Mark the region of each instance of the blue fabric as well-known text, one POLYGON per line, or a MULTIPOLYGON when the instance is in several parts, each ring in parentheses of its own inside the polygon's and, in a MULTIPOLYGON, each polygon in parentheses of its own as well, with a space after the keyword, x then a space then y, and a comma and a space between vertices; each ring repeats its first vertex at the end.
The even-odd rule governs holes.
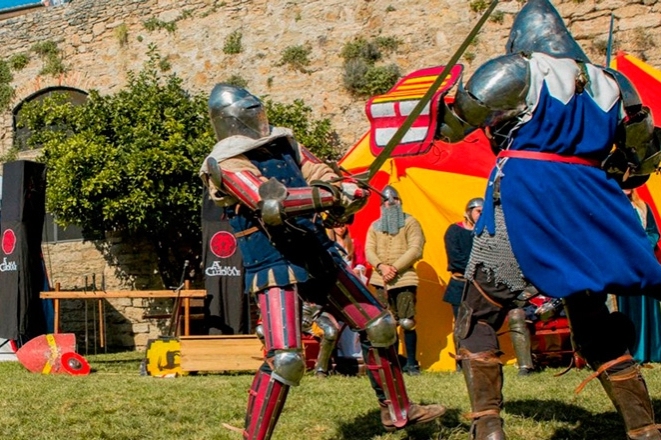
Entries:
MULTIPOLYGON (((242 207, 236 212, 233 206, 225 210, 235 234, 253 227, 259 227, 256 232, 237 238, 244 262, 246 291, 254 290, 259 291, 269 286, 269 276, 274 277, 276 286, 284 286, 291 284, 290 273, 296 283, 304 283, 312 278, 323 279, 335 270, 334 260, 343 261, 333 242, 328 237, 320 221, 310 216, 300 216, 288 220, 289 226, 269 228, 268 235, 257 220, 253 211, 242 207)), ((294 150, 284 138, 272 144, 244 153, 266 178, 275 178, 289 188, 308 186, 297 163, 294 150)))
MULTIPOLYGON (((646 293, 657 294, 661 281, 661 268, 650 249, 646 235, 628 200, 614 180, 608 178, 604 171, 596 167, 538 160, 510 158, 500 161, 500 198, 512 249, 525 277, 546 296, 563 297, 588 290, 597 293, 636 294, 646 293)), ((545 85, 531 119, 514 133, 510 149, 547 152, 603 160, 611 149, 618 120, 618 105, 606 112, 599 108, 587 93, 576 95, 565 105, 550 95, 545 85)), ((498 167, 492 173, 487 189, 483 212, 476 228, 477 233, 494 233, 494 178, 498 172, 498 167)))
MULTIPOLYGON (((618 297, 618 307, 619 311, 625 314, 632 320, 635 330, 636 338, 629 350, 634 359, 638 362, 661 362, 661 309, 659 301, 653 298, 642 296, 632 296, 622 297, 618 297)), ((648 206, 647 215, 647 226, 645 230, 650 243, 650 247, 654 248, 659 240, 659 232, 652 213, 648 206)))

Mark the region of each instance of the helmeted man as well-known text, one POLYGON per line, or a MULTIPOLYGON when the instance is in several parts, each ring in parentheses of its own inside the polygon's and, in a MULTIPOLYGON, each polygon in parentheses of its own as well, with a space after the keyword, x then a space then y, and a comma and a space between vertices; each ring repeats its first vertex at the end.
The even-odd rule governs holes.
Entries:
POLYGON ((464 275, 472 247, 474 234, 473 232, 475 224, 479 218, 483 209, 484 201, 483 197, 476 197, 470 199, 466 204, 464 211, 464 218, 461 222, 452 223, 447 229, 444 235, 444 242, 447 260, 447 270, 451 273, 451 277, 444 294, 443 300, 451 305, 453 310, 453 315, 456 319, 458 310, 466 283, 466 280, 464 275))
MULTIPOLYGON (((443 300, 452 305, 453 315, 456 320, 459 307, 467 281, 465 277, 465 272, 472 248, 474 233, 474 228, 482 212, 484 200, 481 196, 469 200, 465 208, 463 221, 451 224, 446 231, 444 237, 445 248, 448 264, 448 270, 452 275, 444 293, 443 300)), ((534 371, 534 366, 531 349, 531 336, 525 313, 521 307, 525 305, 525 301, 520 301, 520 306, 510 310, 507 317, 511 341, 514 349, 520 376, 525 376, 534 371)), ((457 370, 461 371, 461 362, 457 360, 457 370)), ((532 296, 527 290, 522 296, 528 297, 532 296)), ((458 348, 458 342, 455 337, 455 347, 458 348)))
POLYGON ((329 221, 341 222, 364 204, 367 193, 350 180, 342 180, 325 164, 296 142, 290 129, 270 127, 261 101, 244 89, 225 84, 216 84, 209 97, 210 117, 218 142, 202 167, 200 174, 215 202, 224 208, 243 255, 247 289, 255 295, 260 308, 267 359, 256 374, 250 390, 243 436, 251 440, 270 439, 290 387, 299 385, 306 367, 302 353, 300 304, 301 298, 320 305, 362 334, 365 361, 381 408, 381 421, 387 430, 399 429, 411 424, 429 421, 442 415, 446 409, 439 405, 418 406, 409 401, 394 346, 396 338, 395 323, 390 313, 383 307, 345 264, 337 247, 326 235, 319 212, 327 213, 329 221))
POLYGON ((495 329, 499 328, 518 294, 531 284, 546 296, 563 298, 577 350, 592 368, 623 419, 629 439, 660 439, 646 385, 627 349, 627 321, 619 314, 610 314, 605 305, 606 293, 659 295, 661 284, 661 268, 651 251, 644 232, 620 187, 641 185, 659 165, 659 147, 649 110, 643 106, 631 82, 620 73, 592 64, 565 27, 562 18, 548 0, 529 0, 515 19, 507 44, 507 54, 489 61, 478 68, 465 86, 460 84, 451 113, 446 107, 440 116, 448 130, 452 124, 483 128, 498 156, 487 187, 484 209, 478 224, 466 276, 471 283, 464 294, 456 327, 461 361, 472 406, 472 438, 496 440, 505 438, 499 413, 502 405, 502 372, 495 329))
POLYGON ((416 296, 419 279, 414 265, 422 256, 425 239, 420 223, 412 216, 403 212, 401 199, 395 188, 389 185, 382 192, 381 216, 368 229, 365 247, 366 259, 374 269, 368 282, 375 287, 384 304, 388 304, 404 333, 404 344, 406 349, 407 361, 404 370, 411 375, 420 375, 420 369, 416 358, 417 338, 415 315, 416 296))

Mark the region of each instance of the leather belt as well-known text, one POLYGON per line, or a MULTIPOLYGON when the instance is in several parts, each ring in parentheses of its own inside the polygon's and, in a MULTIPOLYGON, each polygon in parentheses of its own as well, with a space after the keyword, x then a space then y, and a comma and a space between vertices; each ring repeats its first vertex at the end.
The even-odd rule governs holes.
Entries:
POLYGON ((258 231, 260 229, 259 228, 255 226, 253 227, 252 227, 234 234, 235 237, 238 238, 250 235, 251 234, 258 231))
POLYGON ((455 280, 463 282, 467 281, 463 274, 461 273, 456 272, 451 274, 451 278, 455 280))

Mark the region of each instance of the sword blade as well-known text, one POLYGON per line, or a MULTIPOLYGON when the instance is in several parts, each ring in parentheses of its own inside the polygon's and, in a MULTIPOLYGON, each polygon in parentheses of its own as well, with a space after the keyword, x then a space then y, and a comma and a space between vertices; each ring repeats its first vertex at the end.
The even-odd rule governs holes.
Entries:
POLYGON ((455 52, 443 69, 437 78, 417 104, 381 152, 374 160, 368 169, 368 174, 365 182, 370 182, 386 161, 390 156, 395 147, 399 144, 427 104, 441 85, 461 56, 467 48, 493 11, 498 3, 498 0, 493 0, 478 22, 473 28, 461 45, 455 52))
POLYGON ((610 67, 611 56, 613 41, 614 14, 612 12, 611 15, 609 30, 609 35, 607 44, 606 55, 606 62, 605 67, 610 67))

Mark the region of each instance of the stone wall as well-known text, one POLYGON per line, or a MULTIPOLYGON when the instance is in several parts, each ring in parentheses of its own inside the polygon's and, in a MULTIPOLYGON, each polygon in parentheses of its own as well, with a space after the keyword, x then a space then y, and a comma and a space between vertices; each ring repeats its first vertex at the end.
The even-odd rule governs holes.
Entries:
MULTIPOLYGON (((94 291, 139 290, 163 289, 153 253, 148 245, 134 239, 128 240, 119 235, 115 235, 102 242, 69 241, 43 245, 44 260, 51 284, 63 290, 73 290, 92 295, 94 291)), ((136 348, 141 349, 146 346, 147 341, 165 333, 170 323, 168 319, 148 319, 146 315, 168 315, 172 309, 173 299, 146 299, 114 298, 103 301, 106 344, 111 350, 136 348)), ((100 326, 98 300, 60 300, 61 315, 60 326, 62 332, 75 332, 81 351, 86 344, 88 350, 99 349, 100 326)))
MULTIPOLYGON (((363 99, 354 99, 342 86, 343 68, 340 52, 345 43, 359 37, 396 36, 403 44, 384 62, 396 62, 404 73, 447 61, 479 17, 471 8, 477 1, 431 0, 423 3, 411 0, 340 0, 275 2, 263 0, 114 0, 110 2, 75 0, 63 6, 37 9, 33 12, 5 20, 0 28, 0 43, 5 57, 24 52, 38 42, 53 40, 62 51, 68 72, 57 78, 38 76, 43 64, 35 54, 26 69, 15 73, 16 104, 35 91, 50 85, 62 84, 85 89, 93 88, 105 93, 114 92, 125 86, 128 70, 140 70, 150 44, 155 44, 190 90, 208 92, 215 83, 234 75, 244 77, 253 93, 283 102, 301 98, 321 116, 330 117, 345 147, 352 145, 367 128, 363 99), (307 44, 311 49, 310 64, 303 73, 280 63, 283 48, 307 44), (223 45, 233 31, 241 31, 243 51, 235 55, 223 54, 223 45), (173 32, 163 28, 149 31, 144 24, 150 22, 174 27, 173 32)), ((615 14, 614 35, 616 46, 645 59, 653 65, 661 64, 661 51, 656 46, 661 30, 661 6, 653 0, 566 0, 554 2, 575 36, 594 61, 603 62, 611 13, 615 14)), ((504 45, 514 15, 521 7, 519 0, 501 1, 496 10, 499 20, 489 20, 469 50, 471 63, 464 61, 470 75, 471 69, 504 50, 504 45)), ((6 111, 0 118, 0 140, 6 149, 11 140, 11 116, 6 111)))
MULTIPOLYGON (((8 149, 12 141, 12 108, 33 93, 47 87, 61 85, 109 93, 118 91, 126 84, 128 71, 140 71, 152 43, 190 91, 207 93, 215 83, 236 75, 246 80, 251 92, 281 102, 302 99, 322 117, 329 117, 344 147, 350 147, 368 128, 363 99, 355 99, 343 87, 343 61, 340 55, 343 45, 357 38, 395 37, 401 41, 398 51, 382 61, 397 64, 404 74, 447 61, 479 18, 479 14, 471 9, 478 1, 429 0, 326 0, 322 1, 212 0, 73 0, 64 6, 35 9, 0 22, 0 42, 4 59, 19 53, 28 53, 31 60, 24 69, 14 73, 13 86, 16 92, 10 109, 0 112, 0 154, 8 149), (54 41, 62 53, 67 72, 56 77, 40 75, 44 61, 29 50, 36 42, 54 41), (297 44, 311 47, 310 65, 302 72, 281 63, 283 49, 297 44), (233 31, 241 31, 243 51, 236 55, 223 54, 223 45, 233 31), (159 29, 148 30, 150 23, 159 29)), ((657 46, 661 29, 661 6, 654 0, 556 0, 556 5, 576 38, 594 61, 603 62, 611 14, 615 16, 614 33, 615 47, 625 50, 656 66, 661 65, 661 51, 657 46)), ((107 286, 139 289, 156 284, 149 249, 138 250, 125 243, 119 254, 134 260, 126 264, 106 260, 95 244, 63 243, 47 246, 44 252, 51 261, 51 278, 65 289, 83 288, 85 276, 104 274, 107 286)), ((513 18, 523 3, 517 0, 501 2, 462 60, 469 73, 487 59, 502 53, 513 18)), ((159 333, 158 324, 141 319, 147 305, 142 300, 111 302, 113 333, 117 332, 116 344, 142 346, 147 336, 159 333)), ((80 331, 85 308, 82 302, 66 301, 64 328, 80 331)), ((112 241, 102 246, 121 245, 112 241)))

